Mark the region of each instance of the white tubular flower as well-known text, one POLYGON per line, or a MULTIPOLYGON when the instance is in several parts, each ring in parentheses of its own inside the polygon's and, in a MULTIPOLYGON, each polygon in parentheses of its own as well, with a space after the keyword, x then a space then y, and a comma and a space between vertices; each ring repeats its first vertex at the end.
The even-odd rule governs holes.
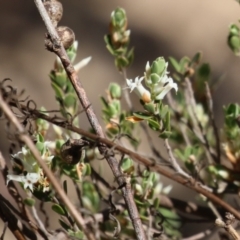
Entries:
POLYGON ((141 83, 144 78, 145 77, 138 78, 140 77, 136 77, 134 81, 131 79, 126 79, 127 85, 129 89, 130 87, 130 92, 132 92, 134 90, 139 97, 146 103, 151 102, 151 96, 150 92, 146 89, 145 88, 142 84, 143 83, 141 83))
POLYGON ((158 100, 162 100, 165 96, 172 88, 175 89, 176 93, 178 91, 178 87, 176 83, 174 83, 172 78, 171 77, 167 77, 167 75, 165 75, 161 82, 159 84, 163 85, 161 86, 159 86, 156 92, 158 93, 158 94, 155 99, 158 100))
POLYGON ((7 183, 8 185, 9 181, 13 180, 14 181, 21 182, 23 185, 24 189, 25 189, 29 188, 32 192, 33 190, 33 185, 38 182, 40 178, 40 174, 36 173, 28 173, 24 176, 16 175, 7 175, 7 183))

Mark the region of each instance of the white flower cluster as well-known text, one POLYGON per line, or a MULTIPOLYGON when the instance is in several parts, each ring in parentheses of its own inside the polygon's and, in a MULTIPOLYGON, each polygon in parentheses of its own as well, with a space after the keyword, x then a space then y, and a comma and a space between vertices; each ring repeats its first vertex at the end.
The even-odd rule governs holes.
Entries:
POLYGON ((7 186, 9 182, 9 181, 13 180, 14 181, 21 182, 23 185, 24 189, 25 189, 29 188, 32 192, 33 191, 33 187, 35 183, 37 183, 40 179, 40 174, 36 173, 27 173, 25 176, 21 175, 7 175, 7 186))
MULTIPOLYGON (((34 190, 34 186, 36 186, 40 185, 43 192, 49 191, 49 183, 42 170, 37 163, 35 159, 28 148, 24 147, 22 147, 21 151, 20 151, 12 156, 13 158, 21 160, 24 170, 28 173, 20 175, 8 174, 7 177, 7 185, 11 180, 16 181, 22 183, 24 189, 29 189, 32 191, 34 190)), ((49 165, 50 165, 54 156, 50 154, 48 148, 52 148, 56 147, 54 142, 47 141, 43 143, 44 152, 43 150, 41 156, 44 161, 49 165)))
POLYGON ((176 93, 178 91, 178 87, 171 77, 168 77, 167 66, 168 68, 168 63, 164 61, 165 63, 164 72, 163 70, 162 74, 151 73, 151 68, 149 63, 148 61, 146 65, 144 77, 138 78, 140 77, 136 77, 135 80, 130 79, 126 79, 127 85, 130 90, 130 92, 134 91, 143 101, 144 103, 148 103, 155 100, 162 100, 165 96, 171 89, 175 89, 176 93), (145 79, 146 86, 151 90, 146 89, 142 84, 142 79, 145 79), (154 81, 153 82, 153 77, 155 77, 154 81))

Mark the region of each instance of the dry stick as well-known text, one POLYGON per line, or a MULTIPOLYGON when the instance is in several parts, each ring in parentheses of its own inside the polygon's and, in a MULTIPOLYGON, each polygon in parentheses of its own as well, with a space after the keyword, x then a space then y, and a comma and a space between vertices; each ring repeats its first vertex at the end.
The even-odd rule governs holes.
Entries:
POLYGON ((7 104, 2 97, 2 94, 0 94, 0 106, 2 110, 11 123, 17 128, 19 136, 19 139, 23 141, 29 148, 36 160, 40 167, 41 167, 56 191, 59 195, 62 200, 77 223, 84 233, 88 238, 93 240, 94 238, 86 229, 85 223, 81 216, 77 211, 61 187, 53 174, 46 164, 44 160, 41 157, 36 147, 29 136, 26 134, 24 129, 16 117, 12 112, 7 104))
POLYGON ((216 219, 215 224, 219 227, 224 228, 234 240, 240 240, 240 236, 238 232, 236 231, 232 225, 232 223, 233 225, 235 220, 234 216, 229 213, 226 213, 226 219, 224 222, 222 219, 218 218, 216 219))
MULTIPOLYGON (((107 145, 101 143, 98 148, 101 154, 105 155, 105 157, 117 181, 120 186, 125 185, 121 190, 122 190, 123 197, 126 203, 127 208, 136 234, 137 239, 145 240, 146 238, 143 228, 142 224, 132 193, 131 184, 127 182, 125 177, 119 167, 119 164, 116 158, 111 156, 106 156, 107 145)), ((77 73, 72 65, 62 44, 58 48, 55 44, 52 49, 60 59, 67 74, 75 90, 79 100, 85 110, 86 114, 91 125, 94 130, 99 137, 104 138, 105 135, 97 118, 90 103, 84 88, 78 78, 77 73)), ((46 26, 47 30, 52 29, 52 23, 45 9, 41 0, 35 0, 35 3, 46 26)), ((57 31, 47 31, 50 36, 51 40, 58 39, 57 31)), ((54 44, 54 40, 52 43, 54 44)))
MULTIPOLYGON (((235 216, 240 221, 240 212, 235 209, 228 204, 212 193, 210 188, 200 183, 193 180, 187 179, 179 175, 173 173, 165 169, 159 164, 155 164, 153 161, 142 156, 113 142, 105 138, 101 138, 96 135, 86 131, 80 128, 75 127, 66 121, 55 121, 56 118, 52 118, 42 113, 37 110, 33 109, 32 110, 21 104, 19 105, 24 112, 29 111, 33 118, 40 118, 45 120, 65 129, 70 130, 95 141, 103 143, 110 148, 114 147, 117 150, 124 154, 129 155, 132 159, 141 164, 158 173, 163 175, 168 178, 185 186, 205 196, 210 200, 216 204, 222 207, 235 216)), ((12 107, 17 105, 13 102, 11 102, 12 107)))

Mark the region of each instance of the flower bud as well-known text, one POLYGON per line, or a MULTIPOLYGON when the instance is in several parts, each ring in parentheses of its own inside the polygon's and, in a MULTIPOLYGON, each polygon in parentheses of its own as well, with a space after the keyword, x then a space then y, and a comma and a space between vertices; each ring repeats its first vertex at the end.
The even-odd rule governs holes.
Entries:
POLYGON ((56 27, 57 27, 58 22, 61 20, 63 12, 63 8, 61 3, 59 1, 55 0, 50 0, 52 1, 45 1, 44 4, 46 11, 47 11, 50 18, 55 28, 56 27))
POLYGON ((119 29, 126 30, 127 26, 127 19, 125 10, 121 8, 118 8, 112 12, 111 17, 111 23, 110 27, 112 30, 112 28, 116 30, 121 30, 119 29))
POLYGON ((58 34, 65 49, 69 49, 67 48, 71 47, 75 40, 75 35, 73 31, 73 30, 68 27, 64 26, 61 26, 56 29, 58 34))
MULTIPOLYGON (((153 75, 154 76, 155 74, 159 76, 161 78, 166 75, 167 71, 166 72, 168 64, 169 63, 165 62, 164 58, 160 57, 158 58, 152 63, 151 68, 151 75, 153 75)), ((154 77, 152 78, 154 79, 156 78, 156 76, 154 77)))
POLYGON ((111 83, 109 86, 109 92, 111 96, 112 99, 120 99, 121 97, 121 88, 118 84, 114 83, 111 83))

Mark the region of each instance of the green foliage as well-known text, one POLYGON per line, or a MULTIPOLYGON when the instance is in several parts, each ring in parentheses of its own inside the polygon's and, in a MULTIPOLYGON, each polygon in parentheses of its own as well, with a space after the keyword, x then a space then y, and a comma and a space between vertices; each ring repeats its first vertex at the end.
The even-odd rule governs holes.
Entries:
POLYGON ((53 204, 55 205, 52 205, 52 210, 59 214, 60 215, 61 215, 65 216, 66 214, 66 210, 64 210, 64 209, 61 205, 57 204, 53 204))
MULTIPOLYGON (((169 194, 172 189, 171 185, 164 186, 160 175, 153 171, 159 160, 166 161, 171 168, 172 174, 181 174, 188 179, 188 174, 202 184, 223 195, 227 193, 238 193, 240 184, 240 106, 236 104, 229 104, 223 108, 224 124, 219 136, 214 121, 211 94, 214 89, 210 64, 202 62, 202 52, 197 52, 192 58, 184 56, 179 60, 169 56, 169 61, 173 70, 170 78, 168 70, 168 63, 164 57, 158 57, 153 62, 147 62, 143 75, 134 79, 128 79, 126 70, 134 60, 134 48, 129 49, 130 39, 130 32, 126 13, 124 9, 118 8, 111 13, 109 34, 104 37, 106 47, 114 59, 115 64, 119 71, 124 74, 128 90, 136 93, 141 104, 141 109, 123 109, 122 102, 122 87, 116 83, 109 83, 106 96, 101 96, 102 108, 102 118, 105 125, 104 129, 107 137, 113 140, 118 139, 122 145, 121 137, 126 137, 132 147, 140 152, 139 147, 140 140, 136 138, 137 123, 146 122, 147 129, 151 129, 161 139, 168 139, 175 150, 167 149, 169 161, 163 157, 157 158, 161 155, 158 151, 162 142, 148 139, 151 149, 157 146, 150 154, 145 153, 154 159, 153 164, 144 167, 136 164, 133 157, 122 153, 119 159, 114 148, 109 150, 119 161, 117 166, 125 178, 130 181, 133 196, 139 212, 140 217, 147 230, 151 223, 154 230, 162 231, 171 239, 181 239, 182 218, 180 213, 183 209, 178 210, 176 206, 164 206, 163 200, 165 196, 171 203, 169 194), (171 88, 175 90, 176 95, 170 93, 171 88)), ((120 239, 122 236, 132 239, 136 237, 128 215, 127 209, 118 209, 118 205, 122 206, 122 202, 118 201, 121 188, 113 188, 114 182, 108 183, 105 177, 105 170, 100 163, 99 172, 92 168, 92 161, 99 160, 100 156, 96 140, 96 146, 90 141, 74 155, 77 161, 73 164, 65 159, 61 152, 66 139, 73 139, 77 134, 71 132, 52 125, 43 119, 33 119, 35 126, 33 135, 34 143, 42 158, 55 176, 62 182, 62 176, 68 177, 63 182, 63 190, 67 195, 72 180, 77 191, 83 219, 93 218, 95 225, 87 224, 92 228, 99 230, 106 240, 109 232, 116 237, 114 233, 117 223, 121 226, 120 239), (114 217, 114 221, 108 216, 99 224, 95 218, 101 211, 110 213, 114 217), (56 138, 52 141, 48 141, 49 135, 56 138), (55 134, 49 134, 51 125, 55 134)), ((53 191, 51 183, 27 146, 23 145, 18 153, 12 154, 13 174, 7 174, 7 183, 12 180, 19 182, 24 190, 32 193, 32 197, 24 198, 24 204, 31 207, 35 206, 35 199, 52 203, 52 210, 59 215, 59 224, 73 239, 85 239, 84 233, 76 227, 66 207, 58 198, 58 194, 53 191)), ((72 124, 78 128, 79 124, 77 116, 79 107, 78 98, 58 57, 50 74, 51 85, 54 91, 61 115, 67 124, 72 124)), ((237 56, 240 52, 240 29, 235 23, 229 27, 228 44, 231 49, 237 56)), ((72 64, 76 58, 78 45, 76 41, 67 51, 72 64)), ((77 71, 90 60, 85 60, 75 65, 77 71)), ((48 115, 43 107, 41 113, 48 115)))
POLYGON ((106 47, 112 56, 113 55, 115 58, 115 66, 119 69, 117 70, 121 71, 125 68, 126 68, 132 63, 134 56, 134 52, 133 48, 129 50, 128 51, 128 46, 130 42, 130 30, 127 30, 127 18, 125 10, 121 8, 118 8, 112 12, 111 16, 111 20, 109 30, 109 34, 104 36, 104 40, 106 44, 106 47))
POLYGON ((100 199, 98 193, 95 188, 94 184, 92 182, 88 181, 84 181, 83 184, 83 192, 84 194, 82 199, 83 201, 84 207, 94 213, 95 211, 96 213, 99 209, 100 199))
POLYGON ((229 105, 224 107, 224 112, 225 118, 223 132, 223 146, 225 154, 235 169, 239 170, 240 168, 240 144, 238 140, 240 136, 239 120, 240 112, 240 106, 237 104, 231 104, 229 105))
POLYGON ((35 205, 35 199, 31 198, 25 198, 24 200, 24 204, 31 207, 35 205))
POLYGON ((129 174, 130 174, 134 172, 134 166, 133 162, 131 158, 124 158, 121 162, 121 167, 124 173, 129 174))
MULTIPOLYGON (((59 104, 62 115, 67 119, 71 121, 73 116, 76 114, 79 108, 79 104, 78 101, 77 96, 71 83, 68 78, 68 77, 59 59, 57 58, 54 65, 54 68, 51 72, 49 76, 51 80, 51 85, 55 92, 55 96, 57 101, 59 104)), ((72 63, 73 63, 76 57, 77 52, 78 44, 79 43, 75 42, 74 43, 67 51, 67 53, 72 63)), ((78 126, 78 122, 77 118, 74 118, 74 125, 78 126)))
POLYGON ((240 52, 240 31, 239 27, 235 24, 231 24, 229 28, 228 41, 227 39, 228 45, 235 55, 239 56, 240 52))
POLYGON ((183 161, 186 167, 190 173, 195 174, 196 168, 196 166, 202 158, 203 156, 203 149, 199 146, 187 146, 186 148, 182 150, 180 149, 175 149, 175 153, 176 157, 183 161))
POLYGON ((102 116, 105 122, 106 133, 109 138, 114 138, 122 135, 126 135, 130 137, 128 139, 132 146, 137 147, 139 143, 139 142, 133 135, 135 127, 133 123, 126 121, 127 115, 130 114, 126 112, 121 110, 121 88, 118 84, 114 83, 115 84, 111 83, 108 88, 107 94, 107 98, 101 97, 101 101, 103 106, 102 111, 102 116))

